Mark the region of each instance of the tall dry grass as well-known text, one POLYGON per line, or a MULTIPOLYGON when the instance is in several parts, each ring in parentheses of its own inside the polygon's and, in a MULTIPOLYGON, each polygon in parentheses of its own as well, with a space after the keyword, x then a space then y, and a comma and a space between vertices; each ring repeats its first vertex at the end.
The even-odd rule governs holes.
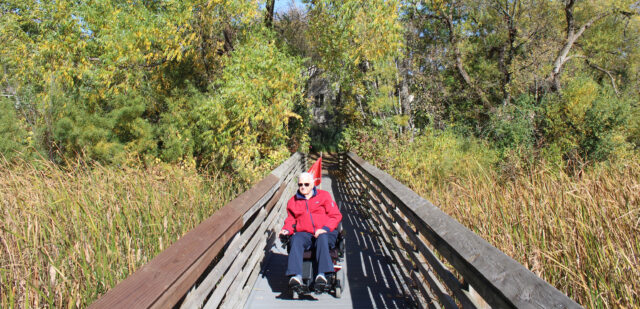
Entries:
POLYGON ((637 156, 633 159, 612 163, 601 163, 589 166, 573 176, 549 163, 543 162, 528 163, 516 160, 507 163, 499 162, 497 155, 477 141, 466 141, 451 134, 418 137, 413 141, 384 138, 390 142, 380 143, 362 138, 353 149, 365 159, 383 169, 495 246, 586 307, 601 308, 640 307, 640 161, 637 156))
POLYGON ((149 260, 232 198, 236 191, 230 178, 221 176, 208 178, 198 175, 194 168, 164 165, 156 165, 146 168, 119 168, 96 166, 89 168, 79 164, 64 169, 46 162, 11 164, 0 162, 0 308, 85 307, 106 291, 149 260))
POLYGON ((413 190, 430 199, 447 213, 507 254, 580 303, 589 308, 605 308, 638 307, 640 303, 640 164, 636 161, 618 166, 603 165, 585 171, 579 176, 572 176, 549 168, 543 163, 526 170, 507 181, 493 170, 487 170, 484 174, 452 179, 448 182, 429 188, 414 182, 413 190))

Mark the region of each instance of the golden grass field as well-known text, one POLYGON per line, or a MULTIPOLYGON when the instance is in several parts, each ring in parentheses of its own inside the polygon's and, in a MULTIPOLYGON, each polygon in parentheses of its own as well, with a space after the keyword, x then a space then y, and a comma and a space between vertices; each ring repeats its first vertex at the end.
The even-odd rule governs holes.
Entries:
POLYGON ((145 168, 125 168, 94 166, 88 168, 76 163, 64 169, 51 163, 43 162, 12 164, 0 163, 0 293, 0 308, 49 308, 86 307, 95 299, 164 249, 232 198, 236 190, 229 176, 203 177, 192 168, 160 164, 145 168))
POLYGON ((636 162, 616 168, 598 168, 584 172, 580 177, 571 177, 563 173, 556 173, 541 167, 530 170, 511 181, 501 182, 496 174, 488 172, 485 177, 479 178, 454 179, 449 183, 433 190, 414 188, 421 194, 430 198, 446 212, 506 253, 586 307, 601 308, 637 307, 640 303, 640 165, 636 162))

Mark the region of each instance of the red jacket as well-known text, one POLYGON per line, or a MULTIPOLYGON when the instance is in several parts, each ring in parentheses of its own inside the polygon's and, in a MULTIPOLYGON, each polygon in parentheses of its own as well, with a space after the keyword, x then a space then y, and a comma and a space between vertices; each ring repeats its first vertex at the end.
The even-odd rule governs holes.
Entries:
POLYGON ((288 215, 285 221, 283 229, 289 231, 290 235, 296 232, 308 232, 314 234, 316 230, 323 228, 328 232, 335 230, 341 221, 342 217, 337 205, 333 200, 330 193, 326 191, 314 188, 313 195, 308 201, 298 192, 288 201, 287 208, 288 215), (295 232, 293 227, 296 223, 295 232))

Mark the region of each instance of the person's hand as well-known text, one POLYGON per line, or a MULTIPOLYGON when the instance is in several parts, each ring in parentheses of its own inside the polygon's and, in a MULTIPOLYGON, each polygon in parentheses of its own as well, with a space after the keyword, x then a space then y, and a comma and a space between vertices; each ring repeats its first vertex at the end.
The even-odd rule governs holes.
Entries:
POLYGON ((281 236, 285 236, 289 234, 289 231, 284 229, 280 231, 279 234, 281 236))
POLYGON ((315 234, 315 238, 317 238, 322 234, 326 233, 326 230, 322 229, 317 229, 319 230, 316 230, 315 234))

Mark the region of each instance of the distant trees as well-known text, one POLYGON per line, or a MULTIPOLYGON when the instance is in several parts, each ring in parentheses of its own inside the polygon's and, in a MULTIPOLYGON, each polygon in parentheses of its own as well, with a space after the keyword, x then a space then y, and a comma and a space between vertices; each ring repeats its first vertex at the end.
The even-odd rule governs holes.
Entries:
POLYGON ((637 114, 640 85, 638 61, 640 54, 640 4, 630 0, 587 1, 493 0, 472 1, 468 0, 400 1, 309 1, 307 14, 291 11, 280 16, 278 31, 301 55, 308 58, 306 66, 330 81, 335 93, 334 112, 342 125, 384 127, 399 133, 409 132, 413 134, 429 126, 440 128, 452 125, 459 132, 487 138, 500 148, 518 147, 553 150, 554 156, 566 159, 577 156, 600 160, 629 147, 638 147, 636 135, 637 120, 618 113, 621 109, 637 114), (563 131, 562 127, 575 127, 585 125, 568 123, 567 110, 579 105, 571 102, 588 102, 580 109, 581 119, 590 119, 587 114, 596 109, 617 117, 606 125, 589 124, 589 129, 563 131), (571 92, 578 87, 575 80, 596 87, 579 95, 571 92), (595 148, 584 143, 618 145, 596 155, 595 148))
POLYGON ((336 105, 343 123, 369 124, 373 121, 391 122, 396 125, 407 126, 407 113, 403 113, 402 102, 398 101, 397 91, 403 77, 398 75, 398 63, 401 59, 403 44, 402 34, 403 30, 399 17, 400 11, 400 1, 391 1, 378 0, 374 1, 310 1, 308 14, 309 26, 309 43, 317 60, 316 65, 325 72, 328 78, 334 81, 338 92, 336 105))
MULTIPOLYGON (((636 109, 639 96, 639 74, 637 60, 640 55, 640 32, 639 3, 632 1, 552 1, 520 0, 500 1, 430 0, 430 1, 404 1, 402 18, 407 32, 407 50, 405 54, 412 66, 412 90, 416 96, 415 109, 421 119, 417 123, 442 125, 443 121, 476 135, 494 138, 505 135, 495 133, 499 125, 501 132, 508 127, 534 138, 520 137, 513 140, 530 142, 523 146, 552 147, 566 160, 571 152, 588 159, 601 159, 609 157, 576 141, 581 136, 592 134, 591 144, 607 139, 606 144, 619 144, 606 153, 611 154, 628 146, 634 135, 628 128, 634 120, 622 115, 608 125, 592 125, 590 133, 564 132, 566 137, 575 141, 568 143, 554 133, 561 126, 575 127, 567 117, 554 114, 563 110, 560 105, 570 109, 577 104, 564 105, 567 100, 586 102, 580 111, 583 120, 592 109, 605 110, 613 116, 619 108, 631 110, 636 109), (564 88, 576 89, 576 80, 593 86, 592 90, 578 94, 564 88), (525 124, 520 117, 527 117, 526 130, 519 126, 525 124), (507 107, 514 104, 519 107, 507 107)), ((504 144, 502 140, 495 140, 499 144, 504 144)))
POLYGON ((632 0, 580 1, 505 0, 437 0, 305 1, 306 10, 294 9, 276 15, 274 1, 249 0, 121 2, 29 1, 5 0, 0 5, 0 55, 2 108, 11 110, 2 126, 23 132, 29 142, 5 139, 14 154, 35 150, 56 161, 79 156, 110 163, 141 162, 155 158, 170 161, 194 161, 203 166, 234 169, 282 157, 287 145, 291 150, 306 143, 308 111, 304 96, 307 78, 325 77, 333 90, 336 126, 386 127, 400 134, 415 134, 427 127, 455 126, 458 131, 514 145, 526 140, 525 147, 542 148, 553 145, 562 158, 572 153, 591 158, 593 145, 616 145, 610 153, 639 145, 637 116, 640 78, 640 4, 632 0), (599 125, 592 123, 582 129, 566 115, 577 113, 589 123, 588 112, 599 109, 617 120, 599 125), (496 140, 509 135, 513 143, 496 140))

